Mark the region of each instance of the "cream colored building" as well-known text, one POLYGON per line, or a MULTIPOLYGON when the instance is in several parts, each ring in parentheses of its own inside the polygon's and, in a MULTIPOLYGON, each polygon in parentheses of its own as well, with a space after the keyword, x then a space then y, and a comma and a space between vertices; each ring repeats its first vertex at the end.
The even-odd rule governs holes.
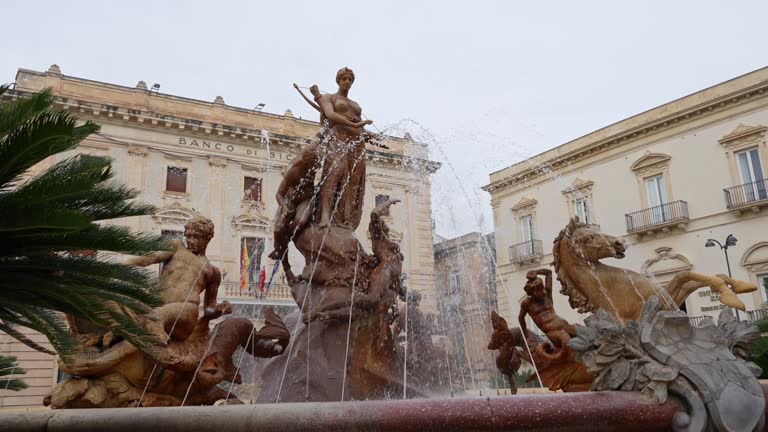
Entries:
MULTIPOLYGON (((573 215, 599 226, 602 232, 622 237, 631 245, 624 260, 609 259, 604 262, 653 275, 661 285, 669 281, 676 270, 688 269, 706 274, 727 273, 724 252, 717 247, 704 247, 709 238, 722 242, 732 233, 739 241, 728 250, 733 277, 760 284, 759 292, 739 296, 750 312, 758 308, 767 300, 768 280, 768 151, 766 147, 768 127, 768 68, 763 68, 655 108, 593 132, 490 175, 490 183, 483 189, 491 194, 498 257, 497 276, 499 306, 506 317, 516 320, 527 270, 538 267, 548 267, 552 260, 552 241, 573 215)), ((689 297, 685 305, 689 316, 717 316, 722 306, 708 290, 700 290, 689 297)), ((572 321, 582 318, 568 306, 567 298, 558 293, 559 285, 555 282, 555 305, 558 313, 572 321)), ((741 313, 742 320, 752 315, 741 313)))
POLYGON ((450 344, 452 356, 446 360, 452 362, 450 366, 454 378, 466 391, 488 388, 496 388, 504 383, 495 366, 495 353, 487 349, 492 331, 490 317, 491 311, 497 309, 494 270, 495 263, 494 236, 474 232, 452 239, 446 239, 434 244, 435 269, 438 297, 438 331, 446 336, 450 344))
MULTIPOLYGON (((240 305, 235 311, 246 316, 263 305, 294 307, 281 270, 269 292, 263 294, 257 289, 259 270, 264 267, 268 278, 274 263, 266 257, 272 246, 272 220, 277 207, 274 197, 284 169, 307 141, 320 129, 317 122, 295 118, 289 110, 281 115, 228 106, 221 96, 210 102, 163 94, 140 81, 134 88, 63 75, 57 65, 44 72, 19 69, 13 94, 21 96, 47 88, 53 88, 57 107, 102 125, 101 131, 85 140, 76 152, 113 157, 117 179, 142 192, 138 198, 159 208, 157 215, 116 221, 138 231, 179 235, 188 219, 197 214, 211 218, 215 225, 215 235, 207 250, 209 260, 222 269, 223 281, 218 296, 240 305), (248 273, 247 289, 241 290, 241 261, 244 243, 252 264, 248 273)), ((436 311, 432 241, 430 177, 440 166, 428 160, 426 146, 406 138, 391 137, 385 143, 391 148, 368 147, 368 176, 363 215, 372 210, 376 201, 388 197, 401 199, 402 203, 392 207, 387 218, 392 236, 400 242, 409 286, 423 294, 422 307, 436 311)), ((2 335, 0 339, 0 351, 19 356, 23 367, 30 369, 28 390, 16 393, 0 392, 4 407, 38 405, 57 378, 50 356, 32 351, 2 335)), ((296 274, 303 268, 303 257, 291 245, 290 258, 296 274)), ((365 216, 357 234, 370 252, 365 216)), ((36 173, 68 155, 62 154, 35 167, 36 173)), ((286 93, 293 90, 286 82, 286 93)))

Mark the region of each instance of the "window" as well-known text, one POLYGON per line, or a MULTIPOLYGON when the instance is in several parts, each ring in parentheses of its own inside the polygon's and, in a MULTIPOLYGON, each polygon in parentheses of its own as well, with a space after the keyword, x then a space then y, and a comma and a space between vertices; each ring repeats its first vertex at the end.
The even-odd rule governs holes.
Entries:
POLYGON ((532 256, 534 253, 534 234, 533 219, 532 215, 528 214, 518 218, 521 226, 521 231, 522 239, 524 244, 523 249, 525 256, 532 256))
POLYGON ((449 281, 450 283, 451 293, 455 293, 459 292, 461 285, 461 280, 460 273, 457 271, 453 271, 450 275, 449 281))
POLYGON ((587 224, 591 224, 591 218, 589 210, 589 204, 587 198, 578 198, 573 201, 573 205, 575 214, 578 218, 580 222, 587 224))
POLYGON ((645 180, 649 208, 652 208, 652 222, 655 224, 665 222, 668 218, 668 209, 663 205, 668 202, 663 174, 647 178, 645 180))
POLYGON ((186 193, 187 185, 187 175, 188 171, 187 168, 182 168, 178 167, 168 166, 167 168, 167 172, 166 191, 171 192, 186 193))
POLYGON ((244 200, 255 202, 262 202, 262 178, 249 177, 245 176, 244 179, 244 200))
POLYGON ((171 230, 161 230, 161 237, 164 239, 171 240, 175 239, 179 240, 183 242, 184 240, 184 233, 183 231, 171 230))
POLYGON ((768 274, 762 274, 757 276, 759 289, 760 289, 762 294, 763 298, 764 301, 768 300, 768 274))
MULTIPOLYGON (((375 197, 375 206, 377 207, 390 199, 389 195, 379 194, 378 193, 375 197)), ((389 208, 388 208, 381 214, 384 216, 389 216, 389 208)))
POLYGON ((742 151, 736 153, 737 164, 740 178, 744 187, 744 192, 747 202, 762 200, 768 198, 768 191, 766 191, 766 186, 759 156, 758 147, 753 148, 742 151))
POLYGON ((259 276, 261 268, 261 257, 264 251, 265 246, 263 238, 247 237, 241 238, 241 262, 240 273, 241 289, 248 287, 258 286, 259 282, 259 276))

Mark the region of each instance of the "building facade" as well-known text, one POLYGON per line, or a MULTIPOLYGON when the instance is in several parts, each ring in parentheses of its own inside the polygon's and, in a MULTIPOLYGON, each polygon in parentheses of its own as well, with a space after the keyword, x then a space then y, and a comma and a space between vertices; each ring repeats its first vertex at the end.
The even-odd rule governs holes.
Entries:
POLYGON ((450 347, 453 375, 458 378, 464 390, 476 390, 484 388, 498 388, 503 382, 495 382, 499 375, 496 370, 494 353, 487 349, 492 331, 490 320, 491 311, 497 309, 495 282, 495 244, 493 234, 470 233, 453 239, 444 239, 434 245, 434 256, 439 315, 438 320, 438 331, 447 337, 450 347))
MULTIPOLYGON (((274 197, 284 171, 292 159, 319 130, 319 123, 295 118, 289 110, 281 115, 228 106, 220 96, 210 102, 162 94, 140 82, 133 88, 63 75, 57 65, 44 72, 19 69, 12 97, 52 88, 57 108, 71 112, 80 119, 98 122, 102 130, 85 140, 74 152, 59 155, 38 165, 30 176, 75 153, 112 157, 117 179, 140 192, 138 199, 156 206, 159 210, 156 215, 115 221, 134 230, 179 237, 187 220, 198 214, 211 218, 215 225, 215 235, 207 249, 207 258, 223 271, 219 299, 234 303, 236 314, 252 315, 266 306, 289 308, 295 306, 281 269, 269 290, 259 291, 259 274, 264 269, 268 280, 275 263, 266 256, 272 248, 272 223, 277 207, 274 197)), ((390 236, 400 242, 409 287, 422 293, 424 309, 436 311, 432 241, 430 177, 440 165, 427 159, 427 147, 406 138, 387 137, 385 144, 390 148, 371 147, 367 149, 367 179, 363 215, 369 214, 377 202, 391 198, 401 199, 385 218, 391 227, 390 236)), ((0 341, 0 352, 15 354, 22 360, 21 366, 43 376, 30 389, 16 393, 0 392, 5 406, 39 405, 55 380, 56 371, 50 356, 33 352, 4 335, 0 341), (42 362, 31 367, 26 358, 42 362)), ((305 260, 291 244, 289 257, 296 273, 301 272, 305 260)), ((357 234, 364 246, 371 250, 365 215, 357 234)))
MULTIPOLYGON (((690 270, 706 274, 728 273, 724 252, 717 247, 705 247, 710 238, 723 243, 730 233, 739 241, 727 250, 733 277, 759 284, 757 293, 739 295, 749 311, 757 309, 768 299, 768 185, 768 151, 766 147, 768 124, 768 68, 764 68, 692 94, 608 126, 490 175, 490 183, 484 188, 491 196, 498 255, 497 279, 500 308, 506 318, 516 318, 524 292, 525 272, 536 267, 549 267, 552 261, 552 242, 571 217, 578 216, 581 221, 596 225, 604 233, 623 237, 630 246, 624 260, 606 259, 605 263, 643 272, 654 277, 662 287, 678 270, 690 270)), ((689 316, 717 316, 723 307, 709 290, 703 289, 692 294, 684 304, 689 316)), ((555 281, 555 306, 558 313, 572 322, 584 318, 571 309, 555 281)))

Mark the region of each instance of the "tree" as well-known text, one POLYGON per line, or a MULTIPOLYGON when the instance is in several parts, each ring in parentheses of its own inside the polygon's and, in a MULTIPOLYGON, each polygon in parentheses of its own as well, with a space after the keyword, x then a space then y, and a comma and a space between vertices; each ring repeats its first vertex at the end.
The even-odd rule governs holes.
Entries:
POLYGON ((67 157, 34 177, 24 177, 31 167, 51 156, 73 149, 88 136, 99 131, 99 126, 91 121, 80 122, 68 113, 51 109, 54 98, 49 90, 23 98, 8 94, 8 86, 0 86, 0 221, 0 330, 38 351, 52 353, 23 335, 17 326, 27 327, 43 333, 65 360, 76 346, 68 329, 66 317, 83 319, 99 325, 112 328, 113 332, 140 347, 153 342, 146 331, 132 317, 160 304, 157 281, 145 271, 94 256, 91 252, 97 250, 136 254, 142 254, 165 248, 159 236, 130 232, 129 228, 103 223, 111 219, 152 214, 154 207, 132 201, 138 193, 114 180, 110 158, 81 155, 67 157))

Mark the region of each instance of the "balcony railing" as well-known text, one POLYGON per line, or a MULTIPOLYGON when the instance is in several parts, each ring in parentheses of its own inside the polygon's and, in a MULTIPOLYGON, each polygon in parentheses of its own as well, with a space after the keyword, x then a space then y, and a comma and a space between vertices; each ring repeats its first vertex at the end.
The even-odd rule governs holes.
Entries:
POLYGON ((286 284, 273 282, 268 292, 267 291, 261 292, 257 286, 250 286, 240 289, 240 282, 226 281, 221 284, 223 291, 223 297, 228 300, 233 302, 244 301, 293 301, 290 291, 290 287, 286 284))
POLYGON ((515 263, 520 263, 529 261, 534 262, 540 260, 543 254, 543 246, 541 240, 531 240, 518 244, 509 246, 509 252, 510 262, 515 263))
POLYGON ((710 322, 714 323, 712 317, 705 315, 701 316, 689 317, 689 321, 692 326, 697 327, 702 326, 705 322, 710 322))
POLYGON ((633 212, 625 215, 627 228, 627 233, 635 233, 647 231, 652 231, 656 229, 667 228, 673 225, 687 224, 689 217, 687 202, 683 201, 674 201, 657 206, 633 212))
POLYGON ((764 309, 763 308, 759 309, 750 311, 747 311, 747 321, 750 322, 758 321, 764 319, 768 318, 768 309, 764 309))
POLYGON ((725 201, 728 209, 734 209, 756 205, 764 205, 768 204, 768 179, 763 179, 753 182, 744 184, 730 188, 724 189, 725 201))

